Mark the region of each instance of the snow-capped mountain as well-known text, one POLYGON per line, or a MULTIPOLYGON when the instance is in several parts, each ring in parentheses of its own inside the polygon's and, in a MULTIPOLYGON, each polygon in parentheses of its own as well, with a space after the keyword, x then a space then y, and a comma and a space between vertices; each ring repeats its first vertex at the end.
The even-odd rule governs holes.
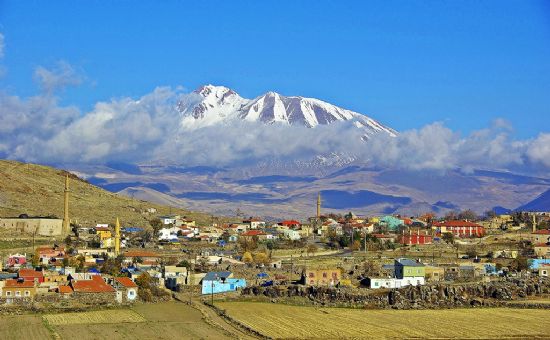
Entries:
POLYGON ((182 122, 182 128, 190 129, 239 120, 251 122, 260 122, 264 124, 281 124, 301 126, 313 128, 319 125, 326 125, 340 121, 352 121, 356 127, 365 131, 364 137, 368 139, 372 135, 378 133, 385 133, 391 136, 396 136, 396 131, 383 125, 371 118, 356 112, 344 109, 317 99, 294 96, 284 96, 274 92, 269 92, 254 99, 245 99, 229 88, 221 86, 205 85, 194 91, 195 96, 193 100, 179 101, 177 108, 183 117, 182 122))

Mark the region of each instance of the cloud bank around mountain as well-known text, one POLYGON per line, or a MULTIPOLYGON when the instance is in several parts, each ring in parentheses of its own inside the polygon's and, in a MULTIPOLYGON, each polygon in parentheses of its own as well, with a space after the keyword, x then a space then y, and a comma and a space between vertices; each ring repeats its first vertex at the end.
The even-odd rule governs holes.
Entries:
MULTIPOLYGON (((542 132, 535 138, 526 140, 514 139, 512 130, 506 122, 497 119, 492 126, 464 136, 441 123, 436 122, 419 129, 401 131, 397 137, 382 135, 372 138, 366 142, 361 141, 362 132, 350 122, 340 122, 314 128, 274 125, 264 125, 243 122, 232 125, 216 125, 190 131, 181 127, 181 114, 175 109, 178 101, 194 101, 194 95, 185 92, 179 88, 159 87, 138 99, 122 98, 97 103, 90 112, 81 112, 77 107, 60 105, 58 96, 61 89, 82 83, 85 77, 69 64, 62 62, 52 68, 36 67, 34 78, 42 91, 33 97, 25 98, 0 90, 0 157, 45 163, 102 163, 112 161, 136 163, 153 163, 157 162, 192 165, 233 165, 245 162, 249 164, 273 158, 281 160, 306 160, 315 156, 338 153, 353 156, 372 165, 417 170, 443 170, 461 168, 467 171, 477 168, 487 168, 518 171, 531 174, 550 175, 550 133, 542 132)), ((2 52, 2 40, 0 35, 0 52, 2 52)))

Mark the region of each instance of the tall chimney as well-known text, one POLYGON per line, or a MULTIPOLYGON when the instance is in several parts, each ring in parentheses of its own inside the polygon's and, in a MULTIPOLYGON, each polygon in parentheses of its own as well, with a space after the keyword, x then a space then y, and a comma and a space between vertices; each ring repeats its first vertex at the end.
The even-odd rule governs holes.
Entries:
POLYGON ((62 229, 62 235, 65 236, 69 234, 70 225, 69 212, 69 177, 67 173, 66 175, 65 181, 64 198, 64 213, 62 229))
POLYGON ((317 199, 317 210, 316 217, 319 219, 321 215, 321 195, 319 191, 317 199))
POLYGON ((116 218, 115 231, 115 256, 118 256, 120 253, 120 223, 118 217, 116 218))

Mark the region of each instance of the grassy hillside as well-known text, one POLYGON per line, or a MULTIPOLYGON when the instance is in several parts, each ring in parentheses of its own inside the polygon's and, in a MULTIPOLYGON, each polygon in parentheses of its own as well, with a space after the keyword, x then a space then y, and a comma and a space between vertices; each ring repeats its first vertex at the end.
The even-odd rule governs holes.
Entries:
MULTIPOLYGON (((50 167, 13 161, 0 160, 0 217, 14 217, 24 214, 31 216, 56 216, 62 219, 63 213, 63 197, 64 183, 66 172, 62 170, 50 167)), ((148 220, 155 216, 146 213, 148 208, 154 208, 158 210, 157 214, 178 214, 196 220, 200 223, 206 223, 211 221, 210 215, 203 213, 197 213, 155 204, 118 195, 92 185, 70 173, 70 216, 72 221, 76 221, 85 226, 93 226, 97 223, 113 223, 118 216, 123 225, 143 226, 148 225, 148 220)))

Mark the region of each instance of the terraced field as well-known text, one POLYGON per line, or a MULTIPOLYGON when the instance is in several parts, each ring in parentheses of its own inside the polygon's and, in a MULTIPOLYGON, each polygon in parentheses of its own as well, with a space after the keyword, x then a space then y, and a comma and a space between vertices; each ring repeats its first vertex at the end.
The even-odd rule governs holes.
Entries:
POLYGON ((278 339, 285 339, 370 338, 374 339, 389 338, 436 338, 487 339, 550 338, 550 322, 548 310, 499 308, 487 309, 420 310, 359 310, 353 309, 304 307, 252 302, 225 302, 216 304, 223 309, 233 318, 266 336, 278 339))

